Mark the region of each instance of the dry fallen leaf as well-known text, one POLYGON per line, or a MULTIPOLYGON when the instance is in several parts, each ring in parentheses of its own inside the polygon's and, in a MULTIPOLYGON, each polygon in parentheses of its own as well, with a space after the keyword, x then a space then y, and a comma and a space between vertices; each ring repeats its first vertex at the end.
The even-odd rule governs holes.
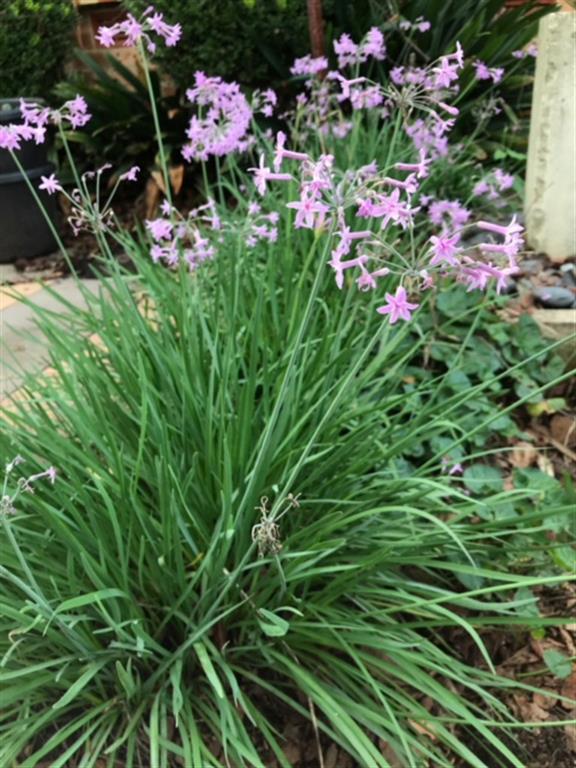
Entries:
POLYGON ((544 722, 550 718, 550 713, 533 701, 518 696, 514 696, 516 703, 517 710, 521 718, 525 722, 544 722))
MULTIPOLYGON (((178 195, 182 187, 184 179, 184 171, 185 173, 184 165, 177 166, 171 166, 168 170, 169 179, 173 192, 178 195)), ((165 194, 165 182, 163 174, 159 171, 154 171, 150 174, 161 191, 165 194)))
POLYGON ((536 462, 539 453, 533 444, 526 442, 518 442, 512 451, 510 457, 511 462, 515 467, 524 469, 529 467, 536 462))
POLYGON ((547 711, 555 707, 558 701, 557 697, 553 691, 550 691, 546 693, 551 695, 546 695, 542 693, 535 693, 533 696, 533 703, 540 708, 547 711))
POLYGON ((555 414, 552 418, 550 424, 550 431, 554 439, 565 446, 572 448, 576 446, 576 417, 564 414, 555 414))
POLYGON ((564 680, 560 692, 561 696, 563 696, 571 701, 561 701, 562 707, 566 709, 572 709, 576 700, 576 672, 573 672, 569 677, 564 680))
POLYGON ((339 761, 338 768, 354 768, 355 764, 352 757, 349 754, 340 752, 339 755, 339 761))
POLYGON ((290 742, 283 747, 283 751, 286 758, 292 765, 296 765, 300 762, 301 758, 301 750, 300 745, 294 742, 290 742))
POLYGON ((576 647, 570 631, 562 627, 558 627, 558 631, 562 639, 570 657, 576 657, 576 647))
POLYGON ((506 667, 517 667, 530 665, 540 661, 540 657, 528 647, 525 646, 503 661, 498 667, 499 672, 503 671, 506 667))
POLYGON ((339 753, 338 749, 335 744, 331 744, 326 752, 324 756, 324 768, 339 768, 339 753))
POLYGON ((555 476, 555 473, 553 464, 549 457, 544 454, 539 454, 537 457, 537 466, 543 473, 553 477, 555 476))
POLYGON ((154 218, 159 204, 161 193, 160 188, 154 179, 151 176, 146 183, 145 196, 145 215, 146 219, 150 219, 154 218))
POLYGON ((409 720, 410 725, 420 734, 428 737, 433 740, 437 738, 435 734, 432 730, 413 720, 409 720))
MULTIPOLYGON (((566 743, 569 750, 572 752, 576 753, 576 726, 573 722, 565 726, 566 743)), ((574 720, 576 719, 576 709, 573 709, 571 719, 574 720)))
POLYGON ((382 756, 386 759, 389 764, 391 768, 404 768, 404 763, 402 763, 397 755, 388 742, 387 742, 379 738, 378 743, 382 756))

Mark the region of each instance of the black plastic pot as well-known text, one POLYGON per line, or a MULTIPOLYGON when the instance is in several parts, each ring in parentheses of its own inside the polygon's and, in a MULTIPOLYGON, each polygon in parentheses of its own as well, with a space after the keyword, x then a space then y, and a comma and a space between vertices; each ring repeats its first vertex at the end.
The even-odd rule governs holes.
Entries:
MULTIPOLYGON (((7 150, 0 150, 0 263, 7 263, 22 259, 30 259, 47 253, 56 249, 56 241, 44 216, 27 185, 26 181, 18 169, 7 150)), ((18 158, 24 169, 28 180, 34 185, 45 208, 54 223, 57 218, 56 198, 38 189, 41 176, 47 176, 54 172, 54 166, 48 162, 47 149, 46 144, 37 145, 33 142, 23 142, 18 158)), ((0 124, 20 123, 21 119, 18 100, 14 99, 0 100, 0 124)))

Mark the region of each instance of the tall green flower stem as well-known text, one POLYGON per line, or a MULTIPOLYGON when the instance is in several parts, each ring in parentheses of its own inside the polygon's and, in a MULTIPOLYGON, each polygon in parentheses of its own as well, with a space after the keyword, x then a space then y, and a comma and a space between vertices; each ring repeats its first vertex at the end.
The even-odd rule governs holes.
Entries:
MULTIPOLYGON (((330 237, 327 236, 321 257, 319 258, 314 280, 292 349, 272 413, 267 423, 254 464, 251 470, 249 479, 242 498, 238 506, 237 513, 240 520, 248 504, 252 503, 254 492, 261 480, 261 473, 265 463, 268 451, 281 409, 284 405, 284 399, 293 376, 295 367, 301 351, 302 342, 307 329, 322 280, 326 270, 326 258, 330 245, 330 237)), ((315 252, 319 233, 315 233, 314 240, 308 257, 315 252)))
POLYGON ((146 83, 150 96, 150 102, 158 146, 161 169, 165 187, 166 198, 172 207, 172 193, 168 162, 165 150, 156 101, 156 95, 153 87, 148 59, 142 40, 138 41, 138 49, 143 66, 146 83))
MULTIPOLYGON (((100 186, 101 186, 99 176, 96 187, 96 206, 93 202, 85 182, 78 172, 66 133, 60 123, 59 128, 60 136, 68 162, 71 168, 77 188, 82 198, 87 210, 91 212, 95 222, 101 213, 100 186)), ((109 258, 113 258, 113 254, 102 230, 95 226, 93 233, 96 240, 102 252, 109 258)), ((118 185, 118 181, 110 197, 112 198, 118 185)))

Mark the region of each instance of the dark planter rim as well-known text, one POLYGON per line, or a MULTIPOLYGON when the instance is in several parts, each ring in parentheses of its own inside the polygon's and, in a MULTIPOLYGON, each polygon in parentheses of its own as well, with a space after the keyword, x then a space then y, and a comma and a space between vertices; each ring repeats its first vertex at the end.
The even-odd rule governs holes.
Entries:
POLYGON ((42 105, 46 104, 42 98, 27 97, 21 96, 23 97, 0 98, 0 124, 5 124, 17 121, 21 121, 20 104, 21 99, 27 102, 33 102, 42 105), (10 105, 10 108, 6 108, 6 105, 10 105))
MULTIPOLYGON (((36 179, 44 175, 48 175, 54 172, 54 168, 53 164, 47 164, 40 167, 26 170, 26 175, 29 180, 36 179)), ((19 171, 4 174, 0 173, 0 186, 18 183, 23 181, 23 174, 19 171)))

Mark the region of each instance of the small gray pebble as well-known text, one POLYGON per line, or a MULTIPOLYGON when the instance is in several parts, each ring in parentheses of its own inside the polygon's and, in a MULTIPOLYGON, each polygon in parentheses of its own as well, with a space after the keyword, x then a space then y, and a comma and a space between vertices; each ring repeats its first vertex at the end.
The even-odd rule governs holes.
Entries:
POLYGON ((562 285, 568 288, 576 287, 576 269, 573 264, 569 263, 565 263, 560 267, 561 275, 561 281, 562 285))
POLYGON ((537 288, 534 292, 534 296, 537 302, 545 307, 552 308, 569 308, 576 305, 576 297, 574 293, 567 288, 551 286, 553 287, 545 287, 537 288))
POLYGON ((534 275, 539 273, 543 268, 543 262, 538 259, 527 259, 520 262, 519 265, 520 273, 527 275, 534 275))
POLYGON ((479 245, 482 243, 493 243, 497 242, 497 239, 493 233, 485 232, 469 233, 462 236, 461 241, 464 246, 468 248, 474 247, 479 245))
POLYGON ((501 295, 512 295, 518 293, 518 287, 516 283, 512 278, 507 278, 503 288, 501 290, 501 295))

